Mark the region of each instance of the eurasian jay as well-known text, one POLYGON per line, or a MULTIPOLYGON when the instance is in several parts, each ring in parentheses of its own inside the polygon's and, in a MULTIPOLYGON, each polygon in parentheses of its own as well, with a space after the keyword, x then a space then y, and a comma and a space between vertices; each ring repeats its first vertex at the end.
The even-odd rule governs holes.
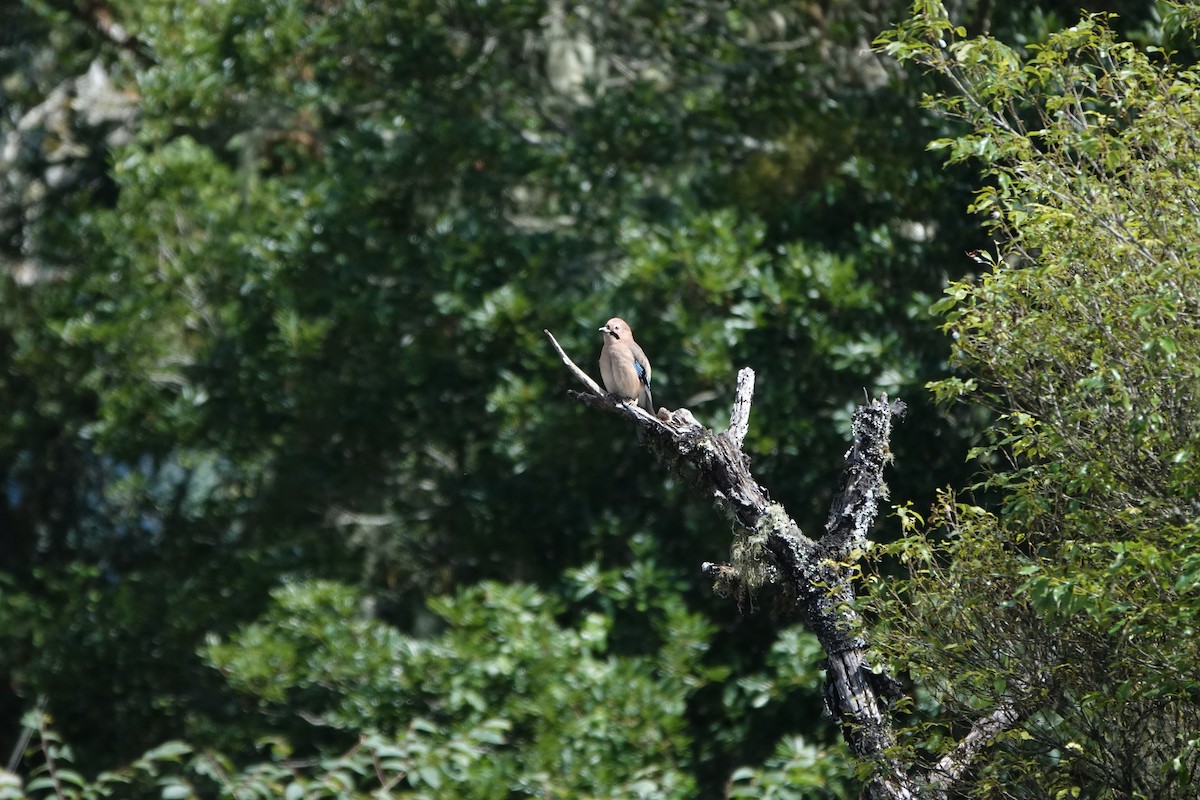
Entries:
POLYGON ((636 400, 638 405, 649 413, 655 415, 650 387, 651 379, 651 365, 641 347, 635 342, 628 324, 620 318, 612 318, 599 330, 603 335, 603 344, 599 364, 602 380, 607 391, 619 397, 629 400, 636 400))

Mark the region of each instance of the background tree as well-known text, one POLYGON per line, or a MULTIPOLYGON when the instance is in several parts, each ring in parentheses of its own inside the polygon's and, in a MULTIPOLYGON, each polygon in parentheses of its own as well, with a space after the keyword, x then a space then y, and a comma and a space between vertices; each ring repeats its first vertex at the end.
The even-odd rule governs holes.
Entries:
POLYGON ((890 584, 876 609, 892 653, 923 689, 905 750, 935 760, 964 726, 1001 710, 1010 724, 974 777, 970 796, 1189 797, 1195 795, 1200 721, 1194 631, 1197 606, 1197 430, 1194 411, 1200 373, 1195 324, 1200 292, 1195 232, 1200 204, 1197 72, 1117 39, 1103 17, 1087 17, 1024 55, 990 38, 965 38, 937 13, 925 13, 893 33, 889 50, 944 74, 954 89, 931 100, 935 108, 969 121, 973 133, 940 143, 954 160, 979 159, 989 179, 972 206, 991 220, 999 254, 981 254, 986 273, 950 286, 943 304, 957 362, 970 377, 940 381, 937 394, 989 405, 997 413, 979 453, 992 468, 977 489, 999 501, 995 510, 976 507, 969 494, 945 493, 927 522, 908 516, 912 535, 891 548, 912 571, 909 580, 890 584))
MULTIPOLYGON (((553 398, 562 378, 537 337, 552 326, 574 352, 598 346, 593 329, 614 312, 631 320, 655 362, 659 402, 717 416, 736 366, 756 366, 761 390, 748 450, 806 529, 819 526, 842 455, 850 405, 864 387, 917 398, 921 384, 944 374, 945 345, 926 308, 979 238, 963 214, 971 170, 944 170, 923 143, 954 130, 917 106, 921 87, 865 46, 890 20, 891 4, 624 4, 619 15, 607 5, 301 2, 29 3, 6 18, 0 253, 9 269, 0 290, 0 395, 9 414, 1 430, 0 659, 11 689, 0 696, 2 750, 17 740, 20 713, 41 698, 88 773, 177 736, 233 754, 228 764, 200 755, 191 764, 220 785, 262 736, 286 734, 298 753, 330 752, 331 773, 378 748, 338 762, 368 726, 433 760, 396 762, 410 789, 426 774, 475 786, 446 752, 511 747, 536 764, 570 728, 536 727, 538 711, 587 682, 580 672, 563 673, 563 696, 519 685, 521 675, 575 660, 613 661, 608 689, 665 697, 662 727, 671 732, 646 790, 719 797, 736 765, 772 760, 756 786, 841 786, 835 734, 820 721, 813 641, 716 603, 695 575, 697 551, 722 553, 728 532, 689 507, 685 487, 648 473, 631 440, 553 398), (361 612, 364 662, 407 664, 400 652, 438 650, 442 669, 467 675, 457 687, 412 684, 412 714, 368 719, 382 682, 355 685, 336 659, 349 607, 361 612), (545 659, 493 651, 479 632, 523 613, 548 632, 545 659), (488 609, 488 591, 464 588, 483 580, 535 584, 488 609), (325 674, 307 673, 295 653, 331 661, 325 674), (460 695, 426 726, 445 689, 460 695), (615 503, 609 484, 634 487, 615 503)), ((972 416, 947 417, 917 410, 895 444, 896 457, 925 465, 892 481, 896 496, 922 500, 956 475, 972 416)), ((980 3, 963 10, 980 28, 1034 42, 1059 23, 1054 9, 1029 15, 980 3)), ((625 767, 647 740, 619 734, 649 726, 638 716, 596 723, 625 767)), ((146 770, 194 751, 171 747, 134 766, 146 770)), ((562 769, 563 792, 585 773, 562 769)), ((1128 28, 1156 37, 1134 13, 1128 28)))
MULTIPOLYGON (((920 152, 930 122, 910 103, 889 99, 897 125, 846 124, 855 113, 879 112, 890 76, 862 46, 885 21, 874 7, 795 10, 644 4, 614 16, 596 7, 264 3, 250 0, 182 9, 175 3, 22 7, 27 34, 7 52, 25 87, 7 107, 23 189, 13 190, 7 256, 31 277, 4 287, 6 432, 8 551, 3 658, 16 686, 5 731, 40 694, 88 769, 111 763, 176 734, 240 746, 255 737, 237 696, 194 656, 207 632, 227 633, 256 615, 282 578, 320 577, 361 585, 375 614, 411 631, 438 627, 423 598, 486 578, 531 580, 560 593, 564 568, 625 568, 636 558, 668 564, 683 597, 717 619, 722 642, 712 659, 750 681, 696 690, 688 718, 706 786, 720 787, 736 762, 764 757, 793 722, 764 707, 754 737, 728 711, 772 694, 761 676, 773 636, 708 599, 692 556, 702 541, 721 553, 725 531, 686 509, 682 485, 642 486, 632 444, 552 398, 561 379, 537 337, 544 326, 565 332, 572 347, 596 346, 593 329, 614 312, 630 317, 655 357, 658 395, 705 416, 741 362, 764 369, 758 457, 795 476, 782 491, 818 520, 844 445, 836 424, 863 386, 921 383, 942 358, 934 332, 910 336, 941 279, 953 235, 934 241, 920 197, 944 197, 935 161, 920 152), (63 120, 87 146, 65 148, 26 112, 95 62, 134 115, 105 123, 119 134, 110 144, 81 115, 63 120), (82 176, 32 217, 18 199, 48 189, 52 165, 82 176), (914 131, 908 159, 863 159, 866 152, 900 151, 905 130, 914 131), (640 488, 618 505, 604 487, 611 480, 640 488), (562 54, 578 51, 579 68, 559 73, 562 54), (114 19, 144 47, 114 40, 114 19)), ((662 637, 632 614, 621 629, 618 651, 656 651, 662 637)))

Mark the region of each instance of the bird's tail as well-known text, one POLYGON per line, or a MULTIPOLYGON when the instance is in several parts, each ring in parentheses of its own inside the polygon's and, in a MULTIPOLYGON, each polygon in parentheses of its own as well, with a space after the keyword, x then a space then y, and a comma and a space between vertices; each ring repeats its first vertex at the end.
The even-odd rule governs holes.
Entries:
MULTIPOLYGON (((642 389, 642 393, 638 400, 638 405, 653 416, 657 415, 653 403, 650 387, 643 384, 642 389)), ((637 427, 637 435, 639 443, 643 442, 645 437, 645 428, 641 426, 637 427)))

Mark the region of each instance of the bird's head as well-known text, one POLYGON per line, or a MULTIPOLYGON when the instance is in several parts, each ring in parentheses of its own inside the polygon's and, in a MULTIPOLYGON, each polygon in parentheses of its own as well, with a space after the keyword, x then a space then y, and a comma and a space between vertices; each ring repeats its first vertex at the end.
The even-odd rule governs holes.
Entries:
POLYGON ((603 326, 599 328, 599 331, 615 339, 621 339, 623 336, 632 338, 632 334, 627 323, 623 320, 619 318, 612 318, 603 326))

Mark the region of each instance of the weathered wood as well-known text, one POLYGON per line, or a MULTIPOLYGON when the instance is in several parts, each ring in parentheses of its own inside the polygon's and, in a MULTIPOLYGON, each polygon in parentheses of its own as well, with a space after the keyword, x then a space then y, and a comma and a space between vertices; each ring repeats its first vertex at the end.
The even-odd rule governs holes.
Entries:
POLYGON ((688 409, 660 410, 657 418, 607 393, 571 361, 551 334, 545 331, 557 353, 588 391, 569 393, 585 405, 623 415, 646 431, 646 444, 666 468, 713 498, 716 505, 736 522, 730 564, 704 562, 700 569, 713 580, 716 591, 735 597, 741 607, 754 607, 757 594, 773 587, 791 605, 786 611, 799 616, 817 637, 825 653, 825 701, 853 754, 876 767, 865 794, 875 800, 906 800, 923 797, 943 798, 982 747, 1015 721, 1014 714, 998 712, 980 722, 930 775, 916 775, 912 765, 897 763, 888 752, 895 739, 886 703, 900 694, 897 680, 874 669, 867 659, 868 646, 861 620, 853 607, 855 562, 868 544, 867 535, 877 515, 879 501, 887 494, 882 471, 892 461, 889 447, 892 418, 902 417, 907 407, 900 401, 890 402, 885 395, 860 405, 854 413, 851 445, 822 538, 816 541, 806 537, 780 504, 773 502, 749 470, 750 460, 741 450, 748 428, 755 373, 749 369, 740 370, 729 428, 720 434, 698 425, 688 409))
POLYGON ((749 426, 749 416, 754 387, 754 371, 748 368, 743 368, 738 374, 735 398, 731 413, 731 421, 726 433, 735 446, 740 449, 748 432, 749 426))

